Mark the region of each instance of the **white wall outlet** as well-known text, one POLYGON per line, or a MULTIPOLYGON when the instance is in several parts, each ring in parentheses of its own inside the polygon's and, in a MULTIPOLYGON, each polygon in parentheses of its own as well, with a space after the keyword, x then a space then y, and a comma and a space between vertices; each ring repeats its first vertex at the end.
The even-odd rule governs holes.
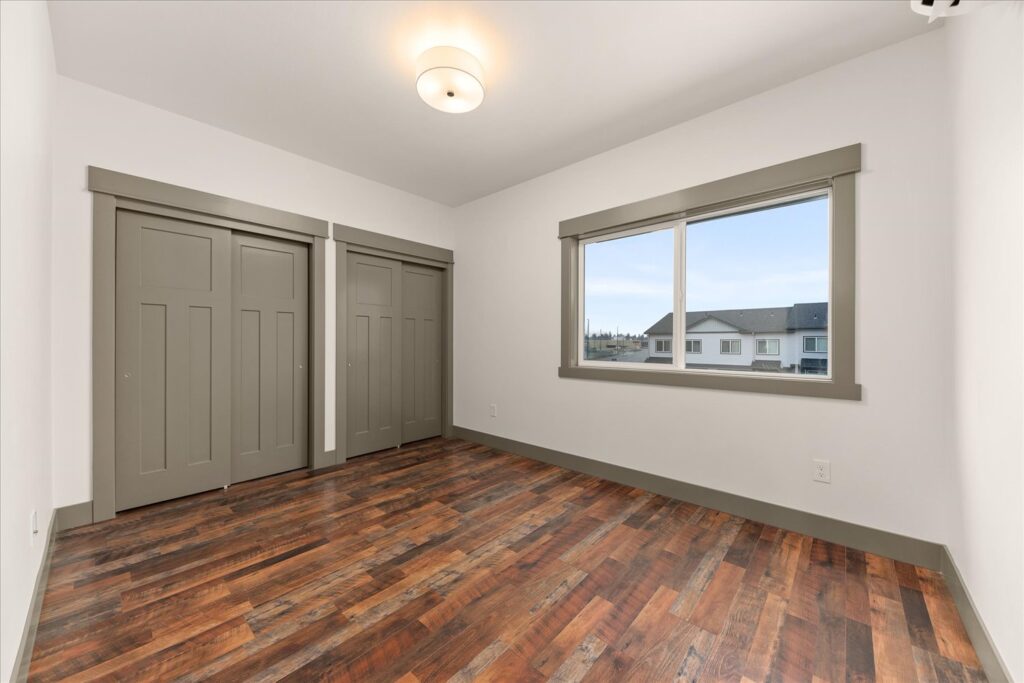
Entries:
POLYGON ((813 480, 817 482, 826 483, 831 483, 830 462, 831 461, 819 459, 812 460, 813 468, 813 480))
POLYGON ((498 404, 492 403, 489 407, 490 413, 490 417, 495 418, 496 418, 498 414, 497 405, 498 404))
POLYGON ((35 539, 38 534, 38 519, 36 510, 32 510, 30 517, 30 545, 34 545, 35 539))

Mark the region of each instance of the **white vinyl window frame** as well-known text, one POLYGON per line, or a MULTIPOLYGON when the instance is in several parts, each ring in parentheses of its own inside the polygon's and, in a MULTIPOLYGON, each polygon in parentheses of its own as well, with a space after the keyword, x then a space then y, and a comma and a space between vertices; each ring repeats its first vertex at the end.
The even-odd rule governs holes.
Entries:
POLYGON ((829 340, 829 336, 821 335, 807 335, 803 337, 803 353, 828 353, 829 340), (808 341, 814 342, 813 343, 814 348, 808 350, 808 341))
POLYGON ((740 355, 742 352, 742 340, 730 338, 728 339, 720 339, 720 355, 740 355))
POLYGON ((658 339, 654 341, 656 346, 655 353, 672 353, 672 339, 658 339))
POLYGON ((776 356, 780 355, 781 349, 781 341, 777 338, 763 338, 755 340, 755 355, 769 355, 776 356), (773 342, 774 342, 775 351, 770 350, 773 342), (765 350, 761 350, 763 344, 765 350))
POLYGON ((559 377, 668 385, 855 400, 861 400, 861 386, 855 382, 854 326, 855 306, 855 176, 860 170, 860 145, 853 145, 560 222, 558 231, 562 249, 562 337, 559 377), (582 345, 585 295, 586 245, 664 229, 674 230, 674 262, 673 339, 685 339, 686 224, 786 204, 819 196, 828 196, 828 375, 814 376, 686 366, 686 353, 674 353, 670 363, 611 362, 585 359, 582 345))
POLYGON ((685 342, 685 352, 688 354, 702 354, 702 340, 698 339, 686 339, 685 342))

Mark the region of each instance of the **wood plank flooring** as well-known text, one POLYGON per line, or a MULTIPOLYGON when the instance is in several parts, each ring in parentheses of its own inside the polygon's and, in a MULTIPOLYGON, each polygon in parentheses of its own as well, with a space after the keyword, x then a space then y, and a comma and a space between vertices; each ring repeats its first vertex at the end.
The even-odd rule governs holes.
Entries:
POLYGON ((438 439, 357 459, 326 474, 291 473, 121 514, 115 520, 66 532, 58 538, 29 676, 33 681, 160 680, 557 681, 980 681, 985 679, 941 574, 463 441, 438 439))

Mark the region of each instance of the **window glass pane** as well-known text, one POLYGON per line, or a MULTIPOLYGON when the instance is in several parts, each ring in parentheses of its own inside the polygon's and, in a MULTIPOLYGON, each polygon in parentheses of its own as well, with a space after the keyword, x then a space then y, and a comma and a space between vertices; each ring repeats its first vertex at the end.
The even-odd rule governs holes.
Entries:
POLYGON ((674 255, 674 230, 669 228, 646 233, 583 245, 583 359, 593 361, 652 363, 672 363, 674 255))
MULTIPOLYGON (((686 362, 686 367, 722 371, 803 373, 804 358, 827 359, 829 268, 829 208, 827 195, 690 223, 686 227, 685 288, 687 337, 710 339, 710 349, 720 350, 686 362), (754 337, 772 335, 764 344, 754 342, 754 337), (727 338, 736 340, 734 344, 715 344, 727 338)), ((820 372, 823 364, 813 363, 815 372, 820 372)))

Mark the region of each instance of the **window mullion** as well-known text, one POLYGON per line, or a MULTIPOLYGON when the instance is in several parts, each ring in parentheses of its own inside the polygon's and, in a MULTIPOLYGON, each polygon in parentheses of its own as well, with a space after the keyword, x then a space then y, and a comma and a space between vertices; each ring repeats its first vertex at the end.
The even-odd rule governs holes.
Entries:
POLYGON ((673 366, 679 369, 684 369, 686 365, 685 348, 685 237, 686 222, 682 221, 675 226, 674 289, 675 293, 673 311, 673 366))

